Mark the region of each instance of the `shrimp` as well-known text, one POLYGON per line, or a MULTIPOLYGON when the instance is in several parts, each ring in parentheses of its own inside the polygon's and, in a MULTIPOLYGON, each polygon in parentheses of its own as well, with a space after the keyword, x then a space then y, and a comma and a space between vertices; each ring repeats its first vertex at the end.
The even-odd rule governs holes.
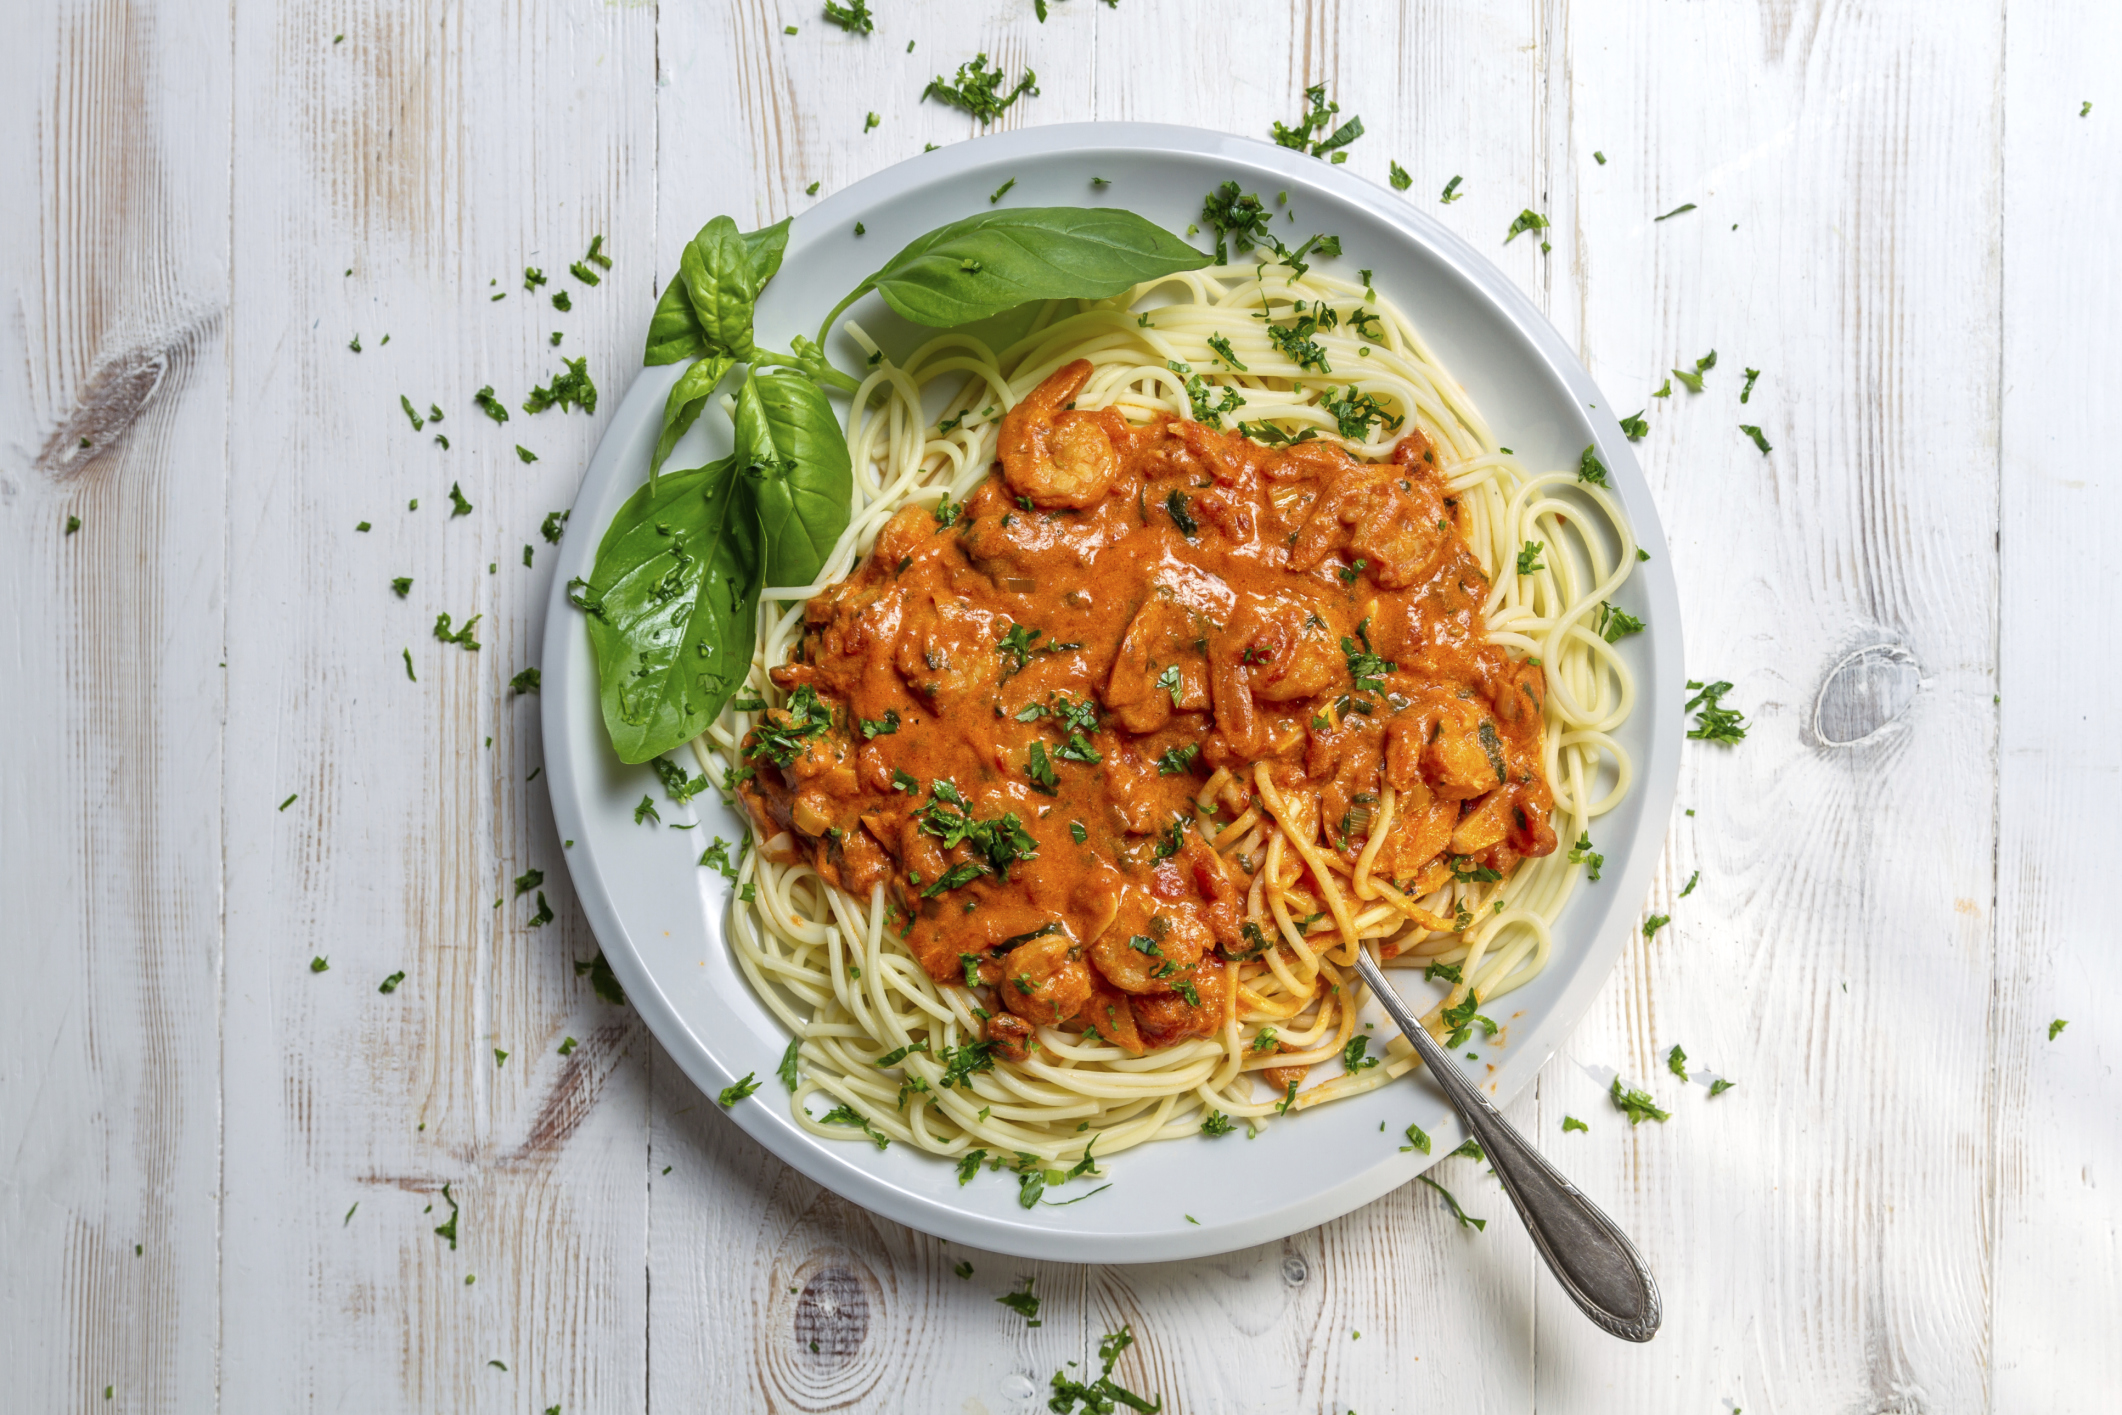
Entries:
POLYGON ((1003 978, 997 989, 1009 1011, 1036 1025, 1053 1025, 1073 1018, 1091 998, 1092 987, 1087 967, 1080 959, 1080 948, 1066 933, 1057 933, 1019 943, 1003 960, 1003 978))
POLYGON ((1094 369, 1088 360, 1077 360, 1060 368, 1003 416, 997 448, 1005 479, 1013 493, 1029 498, 1038 507, 1084 509, 1095 505, 1107 494, 1119 470, 1119 457, 1100 418, 1089 412, 1059 412, 1079 393, 1094 369))

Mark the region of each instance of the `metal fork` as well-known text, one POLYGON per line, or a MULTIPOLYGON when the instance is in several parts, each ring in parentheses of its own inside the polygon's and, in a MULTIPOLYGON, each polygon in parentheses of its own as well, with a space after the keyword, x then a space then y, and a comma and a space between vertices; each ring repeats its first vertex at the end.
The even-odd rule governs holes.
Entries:
POLYGON ((1359 949, 1356 968, 1416 1050, 1488 1158, 1543 1258, 1570 1297, 1594 1323, 1612 1335, 1635 1342, 1649 1341, 1663 1318, 1658 1288, 1642 1256, 1612 1220, 1545 1160, 1496 1109, 1421 1024, 1367 950, 1359 949))

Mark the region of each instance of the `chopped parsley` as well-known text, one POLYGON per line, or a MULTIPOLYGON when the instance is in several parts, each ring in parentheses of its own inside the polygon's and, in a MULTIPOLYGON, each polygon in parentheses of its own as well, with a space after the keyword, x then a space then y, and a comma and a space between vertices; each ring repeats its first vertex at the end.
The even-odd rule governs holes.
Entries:
POLYGON ((1608 477, 1608 470, 1596 454, 1595 444, 1588 444, 1580 455, 1578 474, 1579 481, 1601 486, 1609 486, 1608 477))
POLYGON ((1419 1180, 1437 1191, 1443 1198, 1462 1228, 1471 1227, 1478 1231, 1485 1230, 1485 1220, 1472 1217, 1465 1213, 1456 1199, 1450 1192, 1425 1173, 1417 1176, 1419 1180))
POLYGON ((313 973, 321 973, 329 970, 329 964, 327 959, 322 955, 313 957, 308 968, 313 973))
POLYGON ((524 273, 524 289, 526 293, 535 293, 536 288, 547 283, 547 278, 541 269, 526 266, 524 273))
POLYGON ((1223 416, 1245 406, 1246 401, 1235 388, 1223 387, 1221 401, 1212 401, 1215 388, 1186 364, 1176 361, 1167 361, 1168 369, 1185 380, 1184 390, 1189 400, 1194 420, 1207 426, 1221 429, 1223 416))
POLYGON ((1734 1087, 1736 1083, 1720 1077, 1712 1081, 1709 1090, 1709 1096, 1714 1097, 1734 1087))
POLYGON ((653 821, 660 824, 660 816, 651 796, 645 793, 633 813, 634 822, 638 825, 648 821, 653 821))
MULTIPOLYGON (((1017 183, 1017 179, 1013 177, 1006 180, 989 198, 990 204, 997 204, 1017 183)), ((976 273, 981 267, 977 261, 963 263, 971 267, 970 273, 976 273)))
POLYGON ((1200 1134, 1212 1137, 1218 1137, 1230 1133, 1235 1129, 1235 1125, 1227 1115, 1219 1111, 1209 1111, 1200 1127, 1200 1134))
POLYGON ((999 66, 989 70, 987 55, 982 51, 971 61, 959 64, 954 82, 947 82, 939 75, 921 93, 924 100, 932 97, 968 113, 985 125, 991 123, 1027 93, 1037 94, 1035 72, 1027 67, 1022 79, 1006 94, 1001 91, 1008 78, 999 66))
POLYGON ((1407 191, 1412 183, 1411 174, 1395 160, 1390 160, 1388 176, 1392 188, 1399 191, 1407 191))
POLYGON ((1685 686, 1696 693, 1686 702, 1683 711, 1696 711, 1696 724, 1687 734, 1690 739, 1734 744, 1745 739, 1748 725, 1739 711, 1721 706, 1721 697, 1733 689, 1733 684, 1725 680, 1707 684, 1690 679, 1685 686))
POLYGON ((1658 1108, 1649 1094, 1642 1090, 1625 1087, 1618 1074, 1612 1082, 1609 1094, 1616 1109, 1626 1114, 1632 1126, 1640 1124, 1644 1119, 1652 1119, 1662 1123, 1670 1119, 1669 1113, 1658 1108))
POLYGON ((401 406, 416 432, 424 429, 425 421, 420 416, 407 395, 401 394, 401 406))
MULTIPOLYGON (((737 882, 737 862, 732 861, 729 854, 730 845, 717 835, 704 850, 698 862, 699 867, 714 868, 727 880, 732 883, 737 882)), ((740 846, 739 857, 740 862, 745 849, 740 846)))
POLYGON ((1480 1025, 1485 1039, 1494 1037, 1500 1026, 1491 1019, 1478 1013, 1479 998, 1470 988, 1458 1006, 1444 1008, 1441 1014, 1442 1022, 1453 1029, 1445 1044, 1454 1051, 1466 1043, 1474 1026, 1480 1025))
POLYGON ((1390 433, 1402 425, 1403 419, 1388 412, 1371 393, 1358 391, 1352 383, 1338 398, 1330 387, 1321 396, 1321 405, 1336 418, 1339 431, 1344 438, 1359 440, 1367 438, 1372 426, 1381 426, 1390 433))
POLYGON ((847 4, 839 4, 832 0, 826 0, 823 17, 849 33, 869 34, 874 32, 874 21, 868 6, 868 0, 852 0, 847 4))
POLYGON ((1504 244, 1507 245, 1519 235, 1548 228, 1550 224, 1548 218, 1528 208, 1522 210, 1509 226, 1504 244))
POLYGON ((1696 361, 1695 371, 1691 373, 1676 368, 1671 371, 1674 377, 1678 377, 1693 394, 1703 392, 1703 375, 1716 365, 1717 356, 1713 348, 1708 354, 1696 361))
POLYGON ((1333 121, 1340 111, 1340 104, 1327 102, 1324 83, 1307 87, 1303 92, 1309 108, 1294 126, 1275 121, 1270 133, 1277 145, 1316 157, 1330 156, 1332 162, 1338 163, 1346 161, 1345 149, 1364 134, 1363 120, 1355 116, 1335 127, 1333 121))
POLYGON ((1442 979, 1455 985, 1463 981, 1461 965, 1441 962, 1427 965, 1424 972, 1424 981, 1432 981, 1442 979))
POLYGON ((1676 1044, 1668 1051, 1667 1064, 1669 1071, 1683 1081, 1690 1080, 1687 1068, 1687 1056, 1683 1048, 1676 1044))
POLYGON ((1410 1124, 1405 1131, 1409 1144, 1400 1148, 1401 1153, 1417 1151, 1427 1154, 1432 1152, 1432 1138, 1416 1124, 1410 1124))
POLYGON ((2047 1030, 2048 1040, 2053 1041, 2068 1026, 2068 1020, 2059 1018, 2051 1021, 2047 1030))
POLYGON ((1208 336, 1207 344, 1225 366, 1237 372, 1249 372, 1248 367, 1237 359, 1228 338, 1220 334, 1208 336))
POLYGON ((1540 556, 1544 548, 1544 542, 1527 540, 1517 556, 1516 571, 1519 576, 1529 576, 1547 568, 1540 562, 1540 556))
POLYGON ((457 1248, 459 1206, 450 1193, 450 1182, 445 1182, 442 1188, 442 1196, 450 1209, 450 1216, 447 1221, 433 1230, 436 1235, 445 1238, 453 1251, 457 1248))
POLYGON ((1603 855, 1594 851, 1587 831, 1580 834, 1580 838, 1571 848, 1569 854, 1569 862, 1585 864, 1588 868, 1588 878, 1595 883, 1600 879, 1600 872, 1604 862, 1603 855))
POLYGON ((1761 370, 1747 367, 1744 371, 1744 382, 1740 399, 1742 405, 1749 402, 1751 392, 1761 374, 1761 370))
POLYGON ((1463 179, 1460 175, 1454 175, 1445 185, 1440 195, 1440 203, 1449 204, 1463 198, 1464 193, 1457 190, 1463 179))
POLYGON ((1159 758, 1157 764, 1159 774, 1163 776, 1185 775, 1190 771, 1200 750, 1198 742, 1168 748, 1159 758))
MULTIPOLYGON (((535 414, 557 405, 564 409, 578 407, 587 414, 595 414, 598 392, 587 370, 587 356, 581 359, 563 360, 565 372, 554 376, 545 387, 534 386, 523 405, 523 412, 535 414)), ((556 302, 565 295, 554 296, 556 302)))
POLYGON ((494 390, 490 384, 479 390, 473 397, 478 408, 498 424, 505 424, 509 418, 508 410, 494 395, 494 390))
POLYGON ((1691 876, 1685 887, 1680 891, 1678 897, 1684 898, 1691 894, 1698 884, 1701 873, 1698 868, 1691 876))
POLYGON ((1028 750, 1025 771, 1034 789, 1052 796, 1058 793, 1059 781, 1043 742, 1034 740, 1028 750))
POLYGON ((518 897, 536 888, 542 883, 545 877, 542 871, 534 867, 516 877, 513 882, 515 895, 518 897))
POLYGON ((1351 677, 1355 691, 1366 693, 1384 692, 1384 678, 1397 670, 1397 664, 1374 653, 1367 632, 1368 617, 1357 625, 1356 636, 1362 641, 1359 651, 1356 640, 1343 635, 1341 643, 1347 669, 1351 677))
POLYGON ((1228 264, 1232 249, 1241 254, 1252 250, 1256 244, 1268 244, 1274 241, 1269 226, 1271 216, 1256 194, 1242 194, 1237 181, 1226 181, 1204 199, 1201 221, 1215 233, 1218 264, 1228 264))
POLYGON ((1607 643, 1615 643, 1625 636, 1640 632, 1645 628, 1645 621, 1614 606, 1609 602, 1603 601, 1594 620, 1594 629, 1607 643))
POLYGON ((1073 840, 1079 844, 1085 843, 1087 839, 1087 832, 1081 821, 1072 821, 1069 825, 1070 834, 1073 840))
POLYGON ((1190 501, 1181 491, 1175 488, 1169 493, 1164 505, 1173 522, 1183 535, 1191 538, 1198 534, 1200 524, 1190 512, 1190 501))
POLYGON ((458 484, 453 482, 450 491, 452 505, 451 518, 463 516, 469 514, 475 507, 464 497, 458 484))
POLYGON ((1035 1277, 1026 1277, 1022 1290, 1006 1294, 995 1299, 999 1303, 1025 1317, 1031 1325, 1038 1325, 1037 1316, 1042 1300, 1032 1292, 1035 1277))
POLYGON ((512 676, 510 685, 515 695, 540 692, 542 681, 542 670, 537 667, 529 667, 512 676))
POLYGON ((1333 328, 1337 319, 1333 311, 1321 302, 1318 313, 1301 313, 1288 324, 1279 325, 1271 321, 1267 322, 1265 331, 1271 344, 1301 368, 1328 374, 1332 372, 1325 352, 1313 337, 1322 327, 1333 328), (1329 321, 1322 326, 1322 318, 1329 321))
MULTIPOLYGON (((556 917, 541 889, 536 895, 537 909, 531 918, 526 921, 526 927, 537 928, 553 922, 556 917)), ((616 990, 618 985, 614 979, 610 985, 616 990)), ((605 976, 609 977, 608 965, 605 965, 605 976)), ((582 965, 577 964, 578 975, 582 970, 582 965)), ((600 982, 598 988, 601 994, 604 986, 600 982)), ((602 957, 600 952, 599 960, 601 964, 602 957)))
POLYGON ((438 614, 433 631, 434 637, 444 644, 455 644, 467 651, 478 651, 482 646, 472 637, 474 628, 483 615, 474 613, 460 628, 452 630, 450 613, 445 612, 438 614))
POLYGON ((1351 1038, 1343 1049, 1342 1060, 1345 1069, 1350 1075, 1378 1065, 1380 1058, 1367 1056, 1366 1051, 1371 1039, 1368 1035, 1359 1034, 1351 1038))
POLYGON ((389 994, 394 992, 402 983, 407 975, 402 969, 389 975, 379 984, 378 992, 382 994, 389 994))
POLYGON ((1641 440, 1649 432, 1649 426, 1643 415, 1643 411, 1639 411, 1637 414, 1622 418, 1619 425, 1627 438, 1632 442, 1641 440))
POLYGON ((409 680, 418 682, 410 655, 409 648, 404 648, 402 652, 407 676, 409 680))
POLYGON ((1773 450, 1772 446, 1767 440, 1761 428, 1757 425, 1741 424, 1738 429, 1747 434, 1764 456, 1773 450))
POLYGON ((874 720, 860 720, 860 730, 864 740, 872 740, 877 736, 895 734, 900 728, 901 720, 895 709, 887 709, 884 719, 874 720))
POLYGON ((1567 1133, 1573 1130, 1577 1131, 1588 1132, 1589 1127, 1585 1122, 1573 1116, 1565 1115, 1561 1127, 1563 1132, 1567 1133))
POLYGON ((1670 922, 1670 915, 1654 914, 1647 917, 1642 927, 1643 936, 1647 939, 1652 938, 1656 933, 1670 922))
POLYGON ((858 1127, 865 1133, 880 1151, 889 1148, 890 1138, 874 1128, 868 1118, 843 1102, 818 1118, 820 1123, 858 1127))
POLYGON ((781 712, 781 721, 761 720, 743 751, 748 758, 763 758, 776 765, 786 767, 804 753, 808 743, 823 736, 831 726, 831 709, 820 700, 812 686, 805 684, 797 688, 781 712))
POLYGON ((1689 202, 1683 204, 1664 214, 1654 218, 1654 222, 1661 222, 1689 211, 1697 209, 1695 203, 1689 202))
MULTIPOLYGON (((1148 1399, 1112 1381, 1111 1374, 1120 1356, 1134 1342, 1130 1328, 1124 1325, 1119 1332, 1106 1334, 1099 1345, 1101 1372, 1098 1378, 1087 1383, 1074 1380, 1062 1371, 1055 1371, 1050 1382, 1052 1395, 1047 1408, 1059 1415, 1108 1415, 1122 1405, 1143 1415, 1153 1415, 1162 1409, 1161 1395, 1148 1399)), ((1199 1224, 1191 1215, 1183 1215, 1191 1223, 1199 1224)))
POLYGON ((571 515, 571 511, 555 511, 547 514, 541 524, 540 531, 542 538, 549 543, 558 544, 564 533, 565 524, 571 515))

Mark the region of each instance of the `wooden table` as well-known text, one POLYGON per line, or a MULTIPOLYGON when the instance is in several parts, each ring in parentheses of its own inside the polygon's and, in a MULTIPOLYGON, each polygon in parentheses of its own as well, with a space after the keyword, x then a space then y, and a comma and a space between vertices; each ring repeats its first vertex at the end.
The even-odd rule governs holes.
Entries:
POLYGON ((13 6, 1 70, 0 328, 0 860, 7 983, 0 993, 0 1404, 21 1411, 1034 1410, 1056 1370, 1124 1321, 1138 1337, 1121 1375, 1178 1411, 2052 1412, 2113 1410, 2122 1381, 2116 931, 2101 902, 2116 867, 2115 633, 2092 614, 2116 522, 2122 8, 2109 4, 1363 3, 1238 0, 1032 0, 875 0, 876 33, 846 36, 809 1, 270 4, 62 0, 13 6), (1645 1349, 1598 1336, 1543 1273, 1493 1181, 1464 1159, 1441 1171, 1489 1228, 1466 1232, 1419 1186, 1283 1242, 1201 1263, 1099 1268, 1016 1262, 910 1232, 837 1201, 759 1150, 692 1089, 636 1020, 577 976, 596 946, 573 905, 541 782, 536 702, 508 685, 538 655, 551 558, 539 523, 570 501, 684 239, 716 212, 756 226, 975 125, 920 92, 979 50, 1040 83, 997 127, 1105 117, 1189 123, 1264 137, 1315 81, 1366 125, 1349 162, 1488 248, 1575 344, 1618 408, 1649 408, 1641 452, 1674 544, 1693 674, 1730 680, 1751 732, 1737 748, 1692 742, 1644 936, 1515 1117, 1636 1235, 1664 1285, 1666 1329, 1645 1349), (514 404, 580 355, 605 392, 599 413, 481 418, 476 389, 514 404), (1607 1069, 1648 1084, 1674 1119, 1631 1129, 1601 1095, 1607 1069), (1665 1071, 1673 1044, 1738 1087, 1715 1099, 1665 1071), (1045 1302, 1037 1329, 992 1299, 1032 1275, 1045 1302), (536 866, 558 919, 541 929, 510 881, 536 866), (434 641, 441 612, 480 616, 474 654, 434 641), (600 232, 615 264, 594 289, 566 273, 600 232), (1552 252, 1503 232, 1524 208, 1550 216, 1552 252), (1652 391, 1715 348, 1703 393, 1652 391))

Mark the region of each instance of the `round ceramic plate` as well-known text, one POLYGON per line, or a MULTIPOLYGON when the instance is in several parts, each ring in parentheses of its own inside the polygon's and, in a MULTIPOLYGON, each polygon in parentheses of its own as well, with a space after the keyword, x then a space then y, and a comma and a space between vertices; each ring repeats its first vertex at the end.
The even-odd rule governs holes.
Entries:
MULTIPOLYGON (((774 1071, 789 1038, 751 992, 723 940, 729 885, 695 861, 715 834, 736 841, 743 825, 708 792, 689 831, 646 767, 621 765, 605 737, 587 632, 563 587, 588 569, 608 519, 644 478, 676 365, 639 372, 589 467, 558 560, 542 658, 546 776, 575 889, 601 946, 637 1011, 695 1084, 710 1097, 749 1072, 766 1084, 726 1115, 781 1158, 846 1199, 929 1233, 1013 1256, 1128 1263, 1202 1256, 1269 1241, 1337 1217, 1407 1182, 1463 1138, 1442 1095, 1424 1074, 1245 1133, 1153 1143, 1114 1158, 1107 1191, 1067 1207, 1020 1208, 1013 1176, 984 1173, 961 1188, 951 1162, 900 1143, 881 1153, 859 1136, 823 1141, 796 1125, 774 1071), (636 825, 632 811, 646 792, 659 798, 666 826, 636 825), (1433 1155, 1399 1150, 1410 1121, 1434 1137, 1433 1155), (1244 1184, 1217 1179, 1242 1157, 1244 1184)), ((1288 192, 1289 239, 1335 232, 1346 254, 1324 267, 1348 275, 1369 267, 1376 288, 1406 311, 1503 441, 1532 469, 1573 466, 1594 441, 1649 559, 1622 589, 1620 603, 1650 626, 1621 644, 1641 689, 1632 717, 1618 734, 1638 765, 1633 792, 1598 828, 1605 878, 1577 888, 1558 922, 1550 966, 1495 1008, 1505 1033, 1471 1068, 1500 1104, 1530 1082, 1590 1004, 1634 925, 1675 794, 1683 703, 1678 604, 1662 532, 1642 475, 1607 403, 1557 332, 1492 262, 1398 195, 1323 162, 1256 141, 1181 127, 1115 123, 1044 127, 955 144, 883 170, 794 219, 783 265, 757 309, 761 344, 786 349, 793 334, 814 331, 834 302, 909 240, 951 220, 992 209, 991 194, 1014 178, 1003 200, 1013 205, 1115 205, 1183 233, 1209 191, 1228 179, 1266 195, 1288 192)), ((849 312, 892 351, 908 351, 922 333, 896 320, 873 293, 849 312)), ((711 412, 670 463, 690 467, 727 449, 727 418, 711 412)), ((1403 973, 1399 984, 1425 1008, 1437 989, 1403 973)), ((861 355, 839 334, 836 361, 854 367, 861 355)))

